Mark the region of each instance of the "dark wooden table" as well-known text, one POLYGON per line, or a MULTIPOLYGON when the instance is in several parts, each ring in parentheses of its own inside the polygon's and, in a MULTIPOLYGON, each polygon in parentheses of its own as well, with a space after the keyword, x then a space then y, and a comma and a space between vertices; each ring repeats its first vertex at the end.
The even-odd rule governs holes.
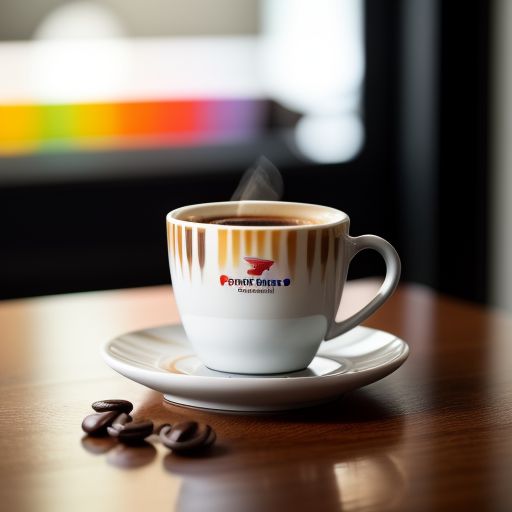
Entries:
MULTIPOLYGON (((179 321, 170 287, 77 294, 2 302, 0 306, 0 508, 5 511, 152 510, 207 511, 271 511, 275 510, 454 511, 512 511, 512 319, 506 315, 436 294, 426 288, 402 284, 391 300, 365 324, 395 333, 410 343, 411 356, 401 369, 381 381, 348 394, 322 407, 286 413, 259 415, 220 414, 182 408, 163 403, 161 395, 128 380, 109 369, 99 357, 99 346, 104 340, 130 330, 179 321), (158 443, 136 449, 84 437, 79 424, 93 401, 105 398, 126 398, 135 403, 135 414, 173 423, 187 417, 212 424, 218 434, 218 442, 208 457, 184 458, 172 454, 158 443)), ((365 281, 351 284, 346 294, 351 303, 362 301, 376 283, 365 281)))

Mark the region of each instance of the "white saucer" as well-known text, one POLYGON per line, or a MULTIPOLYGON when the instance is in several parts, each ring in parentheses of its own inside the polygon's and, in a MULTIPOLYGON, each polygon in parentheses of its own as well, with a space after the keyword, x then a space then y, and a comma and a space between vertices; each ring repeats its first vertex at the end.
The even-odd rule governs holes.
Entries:
POLYGON ((264 376, 230 374, 211 370, 204 366, 194 354, 181 325, 170 325, 124 334, 104 344, 102 348, 102 356, 110 367, 132 380, 163 393, 166 400, 180 405, 229 411, 248 411, 257 412, 283 410, 310 406, 333 399, 347 391, 377 381, 397 369, 407 359, 409 348, 406 342, 389 333, 360 326, 337 338, 321 344, 319 352, 307 369, 293 373, 264 376))

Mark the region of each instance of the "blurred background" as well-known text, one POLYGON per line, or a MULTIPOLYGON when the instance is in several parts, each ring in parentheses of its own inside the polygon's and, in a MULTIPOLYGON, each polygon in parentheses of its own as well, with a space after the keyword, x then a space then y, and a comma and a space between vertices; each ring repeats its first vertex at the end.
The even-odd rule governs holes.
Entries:
MULTIPOLYGON (((393 243, 403 259, 403 280, 426 284, 444 293, 512 310, 512 207, 512 149, 507 139, 512 123, 512 4, 506 0, 453 2, 438 0, 144 0, 24 0, 0 0, 0 298, 169 283, 164 220, 166 212, 184 204, 230 199, 244 170, 263 154, 278 166, 284 177, 284 200, 321 203, 342 209, 352 217, 351 234, 377 233, 393 243)), ((383 274, 383 266, 377 254, 361 254, 352 264, 351 277, 383 274)))

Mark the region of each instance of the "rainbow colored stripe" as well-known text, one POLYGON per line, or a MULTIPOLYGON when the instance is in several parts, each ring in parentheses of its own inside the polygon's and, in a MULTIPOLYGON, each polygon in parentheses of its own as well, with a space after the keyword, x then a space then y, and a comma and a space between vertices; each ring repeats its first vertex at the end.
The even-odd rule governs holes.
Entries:
POLYGON ((0 155, 15 155, 45 151, 93 150, 158 147, 207 144, 222 141, 245 139, 261 131, 264 123, 265 108, 263 100, 243 99, 216 99, 212 100, 184 100, 38 105, 0 105, 0 155))

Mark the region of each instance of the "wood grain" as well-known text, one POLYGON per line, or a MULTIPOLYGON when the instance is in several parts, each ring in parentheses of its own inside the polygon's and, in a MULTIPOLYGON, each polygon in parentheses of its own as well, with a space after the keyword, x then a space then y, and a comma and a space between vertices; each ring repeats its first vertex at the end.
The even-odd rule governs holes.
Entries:
MULTIPOLYGON (((221 414, 172 406, 163 402, 161 395, 121 377, 105 366, 98 354, 100 343, 123 332, 179 321, 170 287, 89 293, 2 302, 0 306, 0 432, 0 503, 5 511, 134 510, 226 511, 323 510, 403 511, 512 510, 512 320, 503 314, 439 295, 419 286, 402 285, 393 298, 365 324, 393 332, 410 343, 412 355, 403 367, 389 377, 321 407, 285 413, 258 415, 221 414), (209 423, 218 433, 218 441, 209 457, 178 457, 156 442, 137 449, 120 446, 109 440, 85 438, 79 426, 94 400, 123 397, 135 403, 135 416, 152 418, 157 423, 191 419, 209 423)), ((354 307, 370 295, 377 283, 371 281, 352 283, 344 300, 354 307)))

